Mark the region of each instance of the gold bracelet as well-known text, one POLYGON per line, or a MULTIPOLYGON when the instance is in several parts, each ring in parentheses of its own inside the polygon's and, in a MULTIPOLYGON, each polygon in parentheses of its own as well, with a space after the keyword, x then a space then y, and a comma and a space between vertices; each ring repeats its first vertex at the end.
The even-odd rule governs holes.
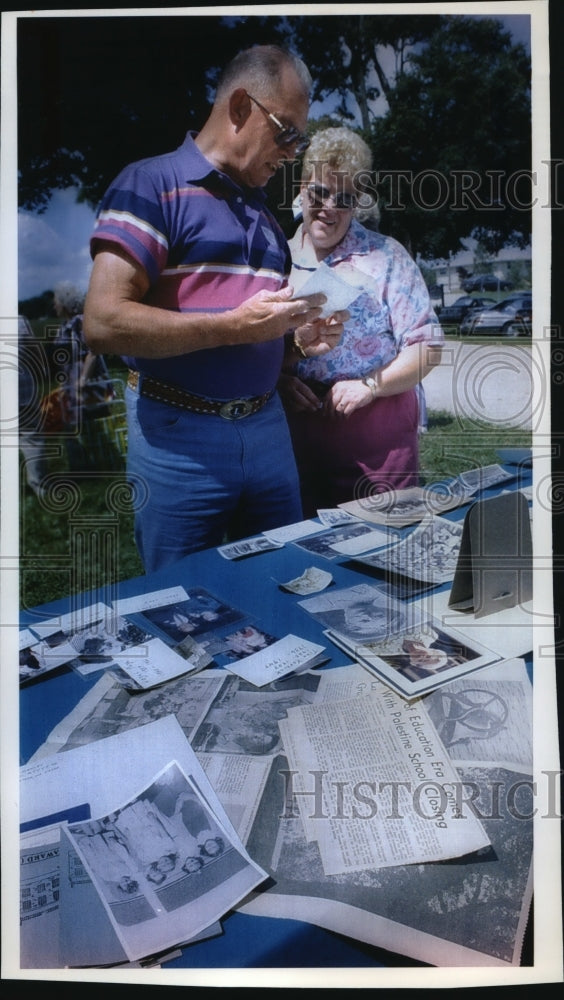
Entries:
POLYGON ((296 335, 294 333, 293 342, 293 346, 296 351, 302 358, 307 359, 308 357, 303 347, 298 343, 296 339, 296 335))

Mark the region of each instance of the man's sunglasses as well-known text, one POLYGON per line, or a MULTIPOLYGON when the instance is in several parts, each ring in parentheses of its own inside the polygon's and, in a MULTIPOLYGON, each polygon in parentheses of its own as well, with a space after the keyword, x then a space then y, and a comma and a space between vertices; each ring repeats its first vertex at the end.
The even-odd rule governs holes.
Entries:
POLYGON ((269 118, 274 123, 278 130, 274 137, 274 141, 278 146, 283 147, 294 145, 296 155, 299 155, 305 151, 310 144, 309 138, 292 125, 286 126, 272 113, 253 96, 247 93, 248 98, 255 103, 269 118))
POLYGON ((319 208, 332 202, 334 208, 341 210, 352 210, 356 205, 356 198, 354 194, 347 192, 342 192, 334 194, 327 188, 321 185, 313 184, 307 186, 307 194, 311 206, 319 208))

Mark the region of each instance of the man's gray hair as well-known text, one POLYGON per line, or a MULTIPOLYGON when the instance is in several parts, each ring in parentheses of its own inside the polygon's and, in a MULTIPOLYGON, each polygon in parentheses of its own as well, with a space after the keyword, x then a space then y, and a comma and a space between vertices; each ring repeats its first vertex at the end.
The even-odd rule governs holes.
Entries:
POLYGON ((280 87, 283 71, 288 67, 292 68, 303 85, 305 95, 310 96, 312 85, 312 77, 305 63, 296 55, 290 51, 275 45, 257 45, 238 53, 222 72, 217 87, 216 100, 225 97, 229 91, 239 86, 255 90, 261 94, 275 92, 280 87))

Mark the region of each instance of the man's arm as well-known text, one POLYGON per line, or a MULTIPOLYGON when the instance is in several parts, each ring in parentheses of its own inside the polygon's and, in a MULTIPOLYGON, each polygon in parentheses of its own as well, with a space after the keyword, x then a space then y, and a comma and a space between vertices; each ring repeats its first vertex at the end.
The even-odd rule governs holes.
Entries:
MULTIPOLYGON (((324 296, 312 296, 307 299, 291 299, 292 292, 289 287, 276 292, 261 291, 234 309, 219 313, 208 312, 182 313, 146 304, 143 300, 149 288, 147 273, 132 257, 113 244, 104 244, 95 257, 84 312, 84 335, 88 347, 95 352, 151 358, 173 357, 199 350, 221 346, 264 342, 283 336, 288 329, 307 324, 318 318, 324 296)), ((331 341, 335 343, 335 335, 342 333, 342 328, 331 332, 331 341)))

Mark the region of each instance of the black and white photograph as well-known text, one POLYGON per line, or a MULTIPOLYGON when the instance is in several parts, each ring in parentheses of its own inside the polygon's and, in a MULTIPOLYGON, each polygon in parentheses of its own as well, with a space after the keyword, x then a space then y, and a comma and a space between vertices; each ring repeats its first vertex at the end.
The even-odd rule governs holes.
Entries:
POLYGON ((151 638, 151 633, 125 618, 112 619, 110 626, 90 627, 74 634, 67 640, 77 653, 80 663, 89 664, 102 664, 111 662, 117 656, 131 646, 137 646, 151 638))
POLYGON ((438 585, 453 580, 456 571, 462 535, 462 522, 448 521, 435 515, 430 515, 402 540, 390 546, 383 552, 356 557, 360 563, 392 574, 396 573, 409 578, 438 585))
POLYGON ((423 629, 407 632, 383 641, 369 642, 354 649, 354 655, 364 666, 406 697, 413 698, 437 689, 457 678, 499 661, 501 657, 481 644, 455 633, 443 631, 434 621, 428 621, 423 629))
MULTIPOLYGON (((339 554, 338 546, 345 544, 354 539, 361 540, 363 536, 369 536, 372 532, 371 526, 360 521, 354 523, 346 523, 293 543, 310 554, 330 560, 336 559, 339 554)), ((386 538, 383 534, 379 541, 380 545, 386 545, 386 538)))
POLYGON ((177 767, 172 766, 137 798, 100 819, 69 826, 69 832, 78 851, 118 922, 134 924, 154 917, 161 910, 173 910, 193 902, 215 885, 215 878, 207 878, 206 868, 217 858, 229 859, 224 875, 233 867, 244 863, 197 791, 177 767))
POLYGON ((239 755, 268 756, 281 752, 282 745, 278 722, 285 717, 289 708, 313 701, 319 682, 309 673, 300 677, 284 678, 259 691, 253 685, 234 677, 226 681, 206 714, 202 723, 190 739, 197 753, 221 752, 239 755))
POLYGON ((311 615, 320 623, 331 631, 340 634, 352 644, 382 639, 391 634, 402 633, 418 625, 422 619, 421 612, 405 603, 391 597, 387 589, 367 584, 360 584, 350 588, 334 590, 322 596, 307 599, 299 602, 304 611, 311 615))
POLYGON ((398 529, 415 524, 431 516, 435 513, 440 514, 458 507, 467 502, 472 493, 469 487, 462 487, 460 491, 453 488, 441 489, 435 484, 424 488, 419 486, 389 491, 375 492, 358 499, 347 501, 342 505, 344 510, 371 523, 398 529))
POLYGON ((269 537, 265 534, 255 538, 228 543, 219 547, 218 551, 223 558, 230 560, 244 559, 280 547, 280 543, 269 537))
POLYGON ((22 681, 31 679, 65 664, 79 673, 85 674, 117 666, 116 661, 123 653, 132 647, 139 646, 151 638, 151 633, 126 618, 114 615, 107 608, 107 614, 99 620, 82 627, 78 627, 70 621, 64 624, 63 628, 51 631, 41 641, 20 650, 20 677, 22 681))
POLYGON ((46 673, 54 670, 68 663, 68 654, 58 655, 43 643, 34 643, 24 646, 19 651, 19 676, 20 684, 28 684, 41 677, 46 673))
POLYGON ((499 464, 495 463, 490 465, 476 469, 470 469, 460 474, 459 478, 464 487, 476 490, 481 490, 497 484, 505 482, 513 478, 514 474, 512 471, 503 469, 499 464))
POLYGON ((159 607, 146 609, 140 613, 140 620, 146 618, 150 624, 164 634, 175 643, 181 643, 187 636, 198 636, 241 620, 246 616, 237 609, 226 604, 202 588, 194 588, 188 591, 188 599, 159 607))

